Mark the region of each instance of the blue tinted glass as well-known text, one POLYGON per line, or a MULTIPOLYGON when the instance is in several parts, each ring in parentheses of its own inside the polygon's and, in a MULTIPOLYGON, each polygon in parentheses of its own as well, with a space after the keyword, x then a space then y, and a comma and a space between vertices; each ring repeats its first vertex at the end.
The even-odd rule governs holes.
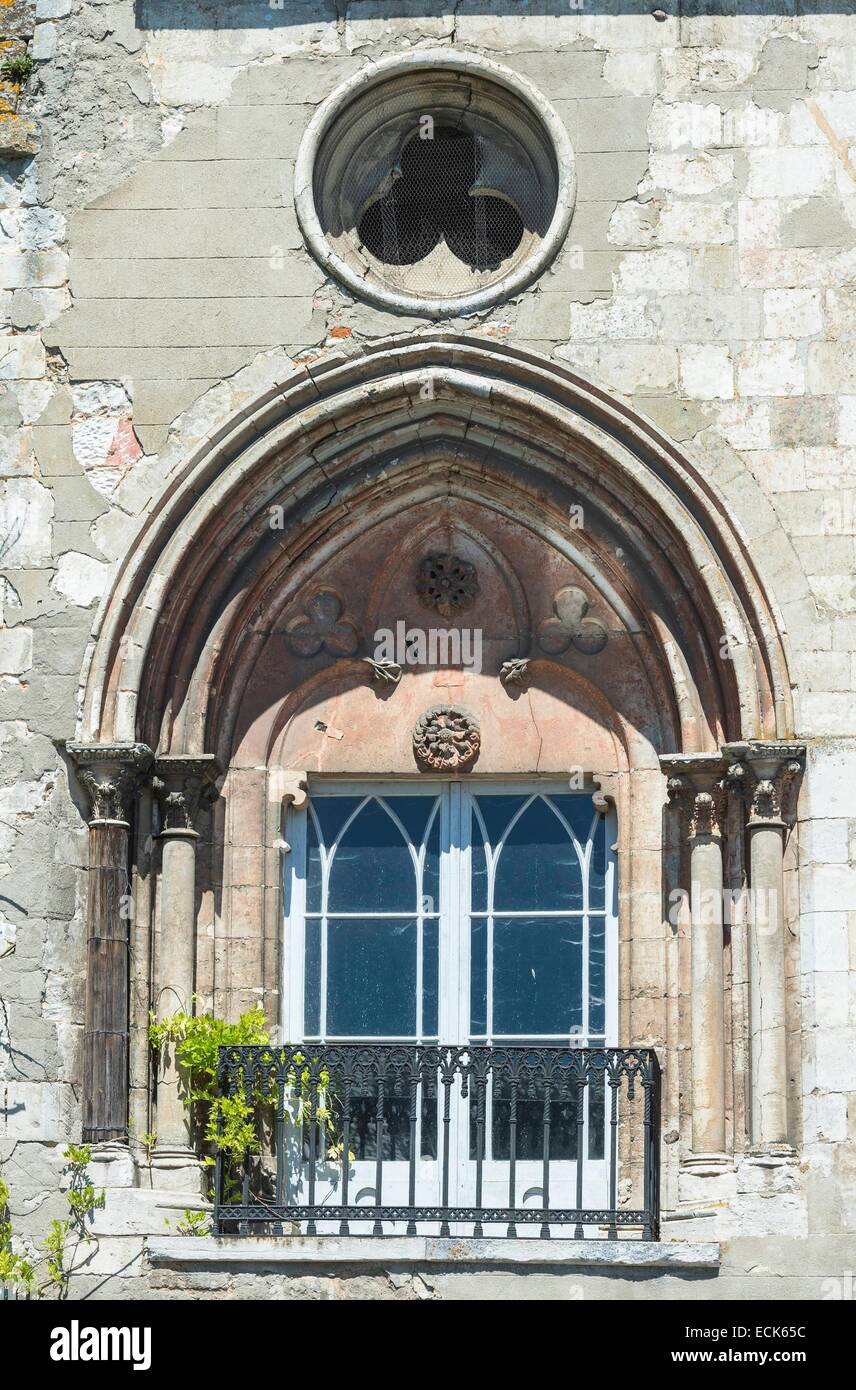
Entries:
POLYGON ((484 1036, 487 1031, 487 924, 486 919, 473 919, 471 923, 470 943, 471 953, 471 989, 470 1012, 470 1031, 473 1036, 484 1036))
POLYGON ((495 879, 494 906, 496 911, 543 911, 577 909, 582 908, 582 878, 576 849, 564 826, 543 799, 538 797, 527 808, 513 826, 500 853, 495 879))
POLYGON ((600 815, 597 822, 593 837, 590 868, 589 873, 589 907, 596 910, 603 910, 605 906, 606 848, 606 818, 600 815))
POLYGON ((550 795, 549 799, 571 826, 578 840, 583 844, 587 841, 595 816, 591 795, 577 794, 566 794, 564 795, 550 795))
POLYGON ((438 924, 437 920, 426 920, 423 924, 423 1013, 422 1026, 423 1036, 430 1038, 436 1037, 438 1033, 438 983, 439 979, 438 924))
POLYGON ((550 1034, 566 1036, 579 1031, 582 1025, 582 919, 553 920, 517 918, 500 919, 494 924, 493 981, 493 1034, 550 1034))
POLYGON ((440 809, 438 805, 431 827, 425 851, 422 886, 422 913, 437 913, 440 909, 440 809))
POLYGON ((512 818, 520 806, 528 800, 528 796, 514 795, 482 795, 477 798, 477 803, 485 824, 489 843, 493 846, 498 843, 512 818))
POLYGON ((306 911, 312 913, 321 911, 322 894, 322 877, 321 854, 314 816, 311 807, 307 817, 307 872, 306 895, 306 911))
POLYGON ((321 957, 321 922, 315 918, 305 921, 304 1029, 307 1036, 316 1036, 320 1034, 320 979, 321 957))
POLYGON ((471 907, 473 912, 487 911, 487 861, 481 824, 474 807, 472 814, 471 837, 471 907))
POLYGON ((605 919, 601 917, 590 918, 589 935, 589 1030, 591 1034, 603 1034, 605 1030, 605 919))
POLYGON ((326 796, 318 795, 312 797, 312 806, 321 828, 321 837, 324 844, 328 847, 332 845, 348 817, 359 805, 363 798, 351 796, 326 796))
POLYGON ((416 875, 411 854, 399 828, 379 803, 372 798, 358 813, 340 840, 330 869, 328 907, 329 912, 414 912, 416 908, 416 875))
POLYGON ((406 828, 408 834, 416 847, 420 845, 424 837, 430 813, 435 803, 433 797, 424 796, 384 796, 384 800, 406 828))
POLYGON ((416 1025, 416 921, 331 920, 328 927, 327 978, 328 982, 327 1033, 336 1036, 414 1036, 416 1025))

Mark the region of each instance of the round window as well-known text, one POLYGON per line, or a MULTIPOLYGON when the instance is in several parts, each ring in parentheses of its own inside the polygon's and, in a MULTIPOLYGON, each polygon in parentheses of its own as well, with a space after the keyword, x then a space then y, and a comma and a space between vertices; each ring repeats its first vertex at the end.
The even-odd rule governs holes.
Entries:
POLYGON ((440 50, 418 53, 373 65, 342 86, 317 111, 304 137, 296 169, 296 204, 301 227, 314 256, 356 294, 386 308, 434 317, 472 312, 517 292, 534 279, 559 249, 572 215, 574 188, 573 153, 560 119, 530 83, 500 66, 477 57, 440 50))

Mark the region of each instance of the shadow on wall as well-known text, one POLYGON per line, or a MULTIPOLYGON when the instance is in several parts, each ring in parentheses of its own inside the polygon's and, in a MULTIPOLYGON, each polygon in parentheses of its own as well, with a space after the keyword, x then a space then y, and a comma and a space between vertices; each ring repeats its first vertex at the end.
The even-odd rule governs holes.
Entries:
MULTIPOLYGON (((271 29, 346 18, 349 10, 354 18, 389 18, 416 19, 450 14, 453 0, 251 0, 136 0, 136 27, 143 29, 271 29)), ((588 17, 620 15, 645 16, 659 10, 670 17, 766 16, 801 17, 856 14, 855 0, 463 0, 463 9, 467 16, 509 15, 532 19, 577 14, 588 17)))

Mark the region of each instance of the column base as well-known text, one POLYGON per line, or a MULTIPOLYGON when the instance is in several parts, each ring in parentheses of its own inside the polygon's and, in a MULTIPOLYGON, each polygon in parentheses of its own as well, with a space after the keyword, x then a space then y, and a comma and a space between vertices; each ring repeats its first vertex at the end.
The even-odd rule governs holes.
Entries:
POLYGON ((734 1157, 724 1152, 704 1152, 702 1153, 692 1153, 682 1158, 680 1166, 682 1170, 686 1170, 698 1176, 716 1176, 735 1169, 734 1157))
POLYGON ((91 1153, 90 1168, 93 1185, 98 1189, 128 1188, 135 1186, 135 1165, 128 1143, 120 1140, 110 1140, 97 1143, 91 1145, 91 1153))
POLYGON ((186 1146, 178 1145, 172 1146, 158 1145, 152 1155, 151 1165, 152 1183, 157 1189, 189 1193, 199 1197, 203 1191, 203 1165, 193 1150, 186 1146))
POLYGON ((746 1156, 748 1160, 764 1165, 775 1166, 780 1163, 792 1162, 797 1156, 797 1149, 788 1142, 771 1142, 749 1148, 746 1156))

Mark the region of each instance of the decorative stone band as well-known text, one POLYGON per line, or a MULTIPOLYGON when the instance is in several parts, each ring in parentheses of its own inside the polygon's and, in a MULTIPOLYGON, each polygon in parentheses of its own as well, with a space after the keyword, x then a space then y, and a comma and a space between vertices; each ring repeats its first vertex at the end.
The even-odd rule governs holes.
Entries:
POLYGON ((670 802, 681 812, 687 835, 691 840, 701 836, 723 837, 728 804, 728 786, 725 779, 725 761, 717 754, 698 754, 694 755, 665 755, 660 758, 661 767, 667 777, 667 790, 670 802))
POLYGON ((214 782, 222 770, 214 754, 192 755, 165 755, 155 760, 152 787, 158 802, 161 818, 161 833, 194 831, 199 806, 202 799, 216 794, 214 782))
POLYGON ((724 745, 723 754, 728 761, 727 781, 730 788, 741 797, 746 806, 750 825, 758 824, 791 825, 796 818, 796 800, 805 758, 805 745, 797 742, 767 741, 760 740, 724 745))
POLYGON ((142 743, 87 744, 67 743, 66 750, 74 765, 78 780, 87 794, 91 808, 90 823, 105 822, 128 823, 134 795, 153 760, 152 750, 142 743))

